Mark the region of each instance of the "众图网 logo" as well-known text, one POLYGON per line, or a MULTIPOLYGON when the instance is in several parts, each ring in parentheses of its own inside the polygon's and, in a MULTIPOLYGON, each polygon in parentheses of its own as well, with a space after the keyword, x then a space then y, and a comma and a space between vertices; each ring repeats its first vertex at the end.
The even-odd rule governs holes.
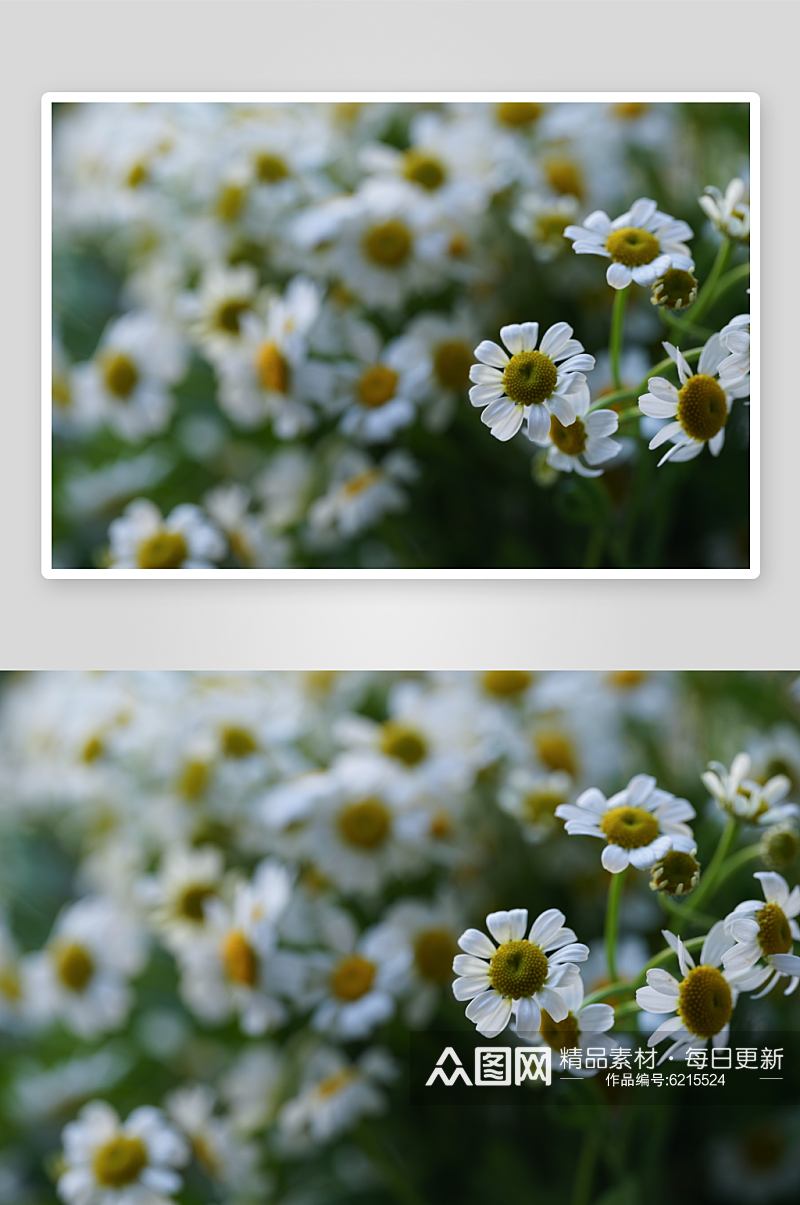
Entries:
POLYGON ((473 1080, 472 1080, 452 1046, 444 1049, 426 1082, 426 1088, 439 1081, 447 1087, 459 1084, 478 1087, 519 1085, 527 1081, 540 1080, 550 1086, 552 1073, 550 1047, 517 1047, 513 1049, 509 1047, 477 1047, 475 1051, 473 1080))

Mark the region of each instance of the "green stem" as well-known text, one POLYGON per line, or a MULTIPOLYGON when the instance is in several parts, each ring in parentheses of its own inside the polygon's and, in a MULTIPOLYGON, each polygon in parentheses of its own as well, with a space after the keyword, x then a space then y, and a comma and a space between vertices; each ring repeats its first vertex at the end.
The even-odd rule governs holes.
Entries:
POLYGON ((612 980, 617 980, 616 963, 616 947, 618 934, 620 905, 626 871, 611 875, 608 896, 605 930, 605 949, 608 972, 612 980))
MULTIPOLYGON (((685 920, 688 910, 687 906, 679 904, 663 892, 658 893, 659 902, 663 909, 681 920, 685 920)), ((704 913, 700 913, 693 909, 691 912, 691 920, 698 924, 710 927, 716 923, 716 918, 704 913)))
POLYGON ((577 1165, 571 1198, 571 1205, 589 1205, 596 1160, 599 1147, 600 1133, 598 1127, 591 1125, 585 1132, 581 1150, 577 1165))
POLYGON ((721 297, 724 292, 736 285, 739 281, 749 277, 751 265, 749 261, 741 264, 727 272, 719 279, 717 290, 717 300, 721 297))
POLYGON ((760 856, 761 852, 760 845, 756 845, 748 846, 730 856, 726 861, 719 873, 717 880, 717 887, 742 866, 753 859, 760 856))
MULTIPOLYGON (((733 249, 733 244, 728 236, 723 235, 717 254, 709 274, 694 303, 687 312, 687 325, 697 323, 699 319, 711 305, 716 297, 717 284, 733 249)), ((683 328, 683 323, 678 319, 672 324, 674 329, 680 332, 683 328)))
POLYGON ((629 286, 625 288, 616 290, 613 306, 609 343, 609 352, 612 377, 616 389, 621 389, 621 382, 619 364, 622 342, 624 314, 629 286))
POLYGON ((697 887, 687 902, 686 917, 692 915, 699 907, 701 902, 707 897, 714 886, 738 828, 738 818, 731 816, 727 821, 720 837, 716 850, 697 887))

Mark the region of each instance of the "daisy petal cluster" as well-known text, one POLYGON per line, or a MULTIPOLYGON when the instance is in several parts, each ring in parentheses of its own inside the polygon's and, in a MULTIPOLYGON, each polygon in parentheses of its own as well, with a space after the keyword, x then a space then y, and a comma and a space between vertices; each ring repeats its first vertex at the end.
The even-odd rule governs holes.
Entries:
POLYGON ((655 778, 647 775, 636 775, 622 791, 607 799, 598 788, 590 788, 582 793, 574 804, 560 804, 555 814, 566 821, 566 831, 571 835, 587 835, 605 838, 607 843, 601 856, 602 866, 612 873, 621 873, 631 864, 638 869, 647 869, 673 849, 694 854, 696 847, 692 831, 685 822, 695 817, 695 810, 689 803, 657 787, 655 778))
POLYGON ((571 239, 575 253, 599 255, 611 260, 606 276, 608 284, 615 289, 623 289, 633 282, 646 286, 651 285, 671 268, 692 271, 694 264, 685 241, 693 237, 693 232, 686 222, 675 219, 659 211, 656 202, 647 198, 639 198, 627 212, 612 221, 603 210, 594 211, 586 218, 582 226, 568 225, 564 231, 564 237, 571 239))
POLYGON ((502 327, 500 334, 507 351, 494 342, 486 340, 480 343, 474 352, 479 362, 471 367, 469 377, 474 384, 469 393, 473 406, 484 407, 481 420, 496 438, 506 442, 518 433, 526 417, 528 437, 534 441, 544 441, 550 433, 552 417, 566 428, 576 422, 576 408, 586 398, 588 408, 588 389, 584 373, 594 368, 594 357, 584 353, 582 344, 572 337, 572 328, 563 321, 551 326, 542 337, 538 350, 539 325, 536 321, 502 327))
POLYGON ((513 1015, 516 1020, 516 1031, 522 1038, 534 1038, 539 1030, 544 1009, 556 1023, 566 1020, 570 1009, 560 991, 575 981, 579 974, 577 964, 588 958, 588 946, 576 942, 575 932, 564 927, 565 915, 554 908, 539 915, 525 938, 528 923, 527 908, 492 913, 486 917, 487 927, 498 945, 477 929, 467 929, 457 942, 465 953, 455 956, 453 969, 458 976, 452 987, 456 1000, 470 1000, 465 1016, 475 1022, 478 1032, 489 1038, 495 1037, 505 1029, 513 1015))
POLYGON ((751 778, 752 761, 748 754, 743 752, 736 755, 728 771, 722 763, 711 761, 701 776, 703 783, 722 811, 740 819, 763 826, 775 824, 800 815, 800 807, 793 803, 781 803, 791 789, 791 780, 784 774, 774 775, 764 783, 760 783, 751 778))
POLYGON ((661 968, 651 968, 647 973, 648 986, 638 989, 636 995, 637 1003, 647 1012, 673 1014, 649 1036, 648 1045, 654 1047, 666 1038, 672 1039, 672 1044, 659 1059, 659 1063, 669 1058, 685 1059, 689 1050, 706 1046, 710 1042, 715 1047, 725 1047, 728 1042, 731 1018, 740 990, 751 990, 762 980, 753 975, 750 967, 720 968, 733 940, 726 930, 725 922, 718 922, 710 931, 703 944, 697 965, 679 937, 666 930, 662 934, 677 956, 682 976, 680 981, 661 968))
POLYGON ((724 953, 725 968, 735 973, 752 973, 764 986, 759 996, 766 995, 783 976, 791 978, 785 994, 793 993, 800 982, 800 957, 792 953, 794 942, 800 940, 800 928, 795 918, 800 914, 800 887, 796 887, 790 892, 785 879, 775 872, 765 871, 754 875, 761 883, 765 902, 750 899, 738 905, 724 920, 725 929, 735 943, 724 953))
POLYGON ((750 232, 750 205, 744 202, 745 185, 742 179, 734 178, 728 184, 724 194, 715 186, 707 186, 698 200, 701 207, 719 232, 729 237, 745 243, 749 242, 750 232))
POLYGON ((712 455, 718 456, 724 444, 726 426, 734 398, 749 395, 749 381, 719 377, 719 366, 727 352, 718 333, 707 341, 700 355, 697 372, 693 372, 678 348, 664 341, 663 346, 671 360, 676 364, 681 388, 677 388, 663 377, 649 377, 647 393, 639 397, 639 407, 650 418, 674 420, 665 424, 650 441, 649 446, 652 450, 670 440, 673 445, 659 461, 659 466, 667 461, 688 461, 699 455, 707 443, 712 455))

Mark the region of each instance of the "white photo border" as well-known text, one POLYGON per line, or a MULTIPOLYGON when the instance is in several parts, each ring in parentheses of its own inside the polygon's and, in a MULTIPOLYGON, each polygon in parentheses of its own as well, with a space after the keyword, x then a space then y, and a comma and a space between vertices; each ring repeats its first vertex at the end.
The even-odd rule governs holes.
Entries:
POLYGON ((406 92, 324 91, 320 92, 48 92, 42 96, 41 284, 42 432, 41 455, 42 542, 41 573, 45 579, 155 579, 159 580, 192 579, 386 579, 393 580, 501 579, 534 580, 671 579, 757 579, 760 574, 760 330, 760 96, 752 92, 406 92), (186 103, 206 101, 250 103, 429 102, 543 102, 748 103, 750 112, 750 204, 755 217, 751 230, 751 328, 755 334, 751 345, 750 514, 750 566, 742 569, 405 569, 370 568, 190 569, 165 570, 52 568, 52 108, 55 103, 186 103))

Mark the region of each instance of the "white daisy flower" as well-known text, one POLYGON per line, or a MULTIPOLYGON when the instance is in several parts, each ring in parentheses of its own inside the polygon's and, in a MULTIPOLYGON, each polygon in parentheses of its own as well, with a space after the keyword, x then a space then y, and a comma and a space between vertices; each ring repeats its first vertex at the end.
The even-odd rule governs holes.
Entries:
POLYGON ((729 772, 721 763, 713 761, 701 776, 704 785, 716 801, 721 811, 738 818, 762 826, 774 824, 799 815, 800 809, 797 805, 781 803, 791 788, 791 780, 784 774, 775 775, 762 784, 749 777, 752 765, 750 755, 740 752, 733 760, 729 772))
POLYGON ((231 267, 225 264, 212 263, 205 267, 196 292, 179 298, 178 308, 186 317, 190 332, 203 352, 212 357, 222 356, 241 341, 243 333, 242 317, 254 309, 258 285, 258 276, 255 268, 247 264, 231 267))
POLYGON ((177 951, 182 969, 181 992, 194 1013, 218 1025, 238 1013, 243 1033, 256 1036, 283 1023, 288 1015, 284 997, 294 997, 299 987, 301 968, 296 955, 277 949, 276 923, 289 901, 292 877, 283 866, 267 860, 256 869, 252 881, 239 883, 230 907, 218 898, 210 898, 205 905, 208 934, 177 951))
POLYGON ((184 340, 163 318, 151 312, 132 311, 109 323, 102 335, 96 352, 92 360, 74 367, 71 372, 71 404, 86 423, 109 425, 124 439, 135 441, 162 431, 168 424, 173 408, 170 386, 180 381, 186 370, 187 358, 184 340))
POLYGON ((749 313, 735 316, 720 332, 720 339, 729 354, 719 363, 719 379, 737 378, 750 375, 750 352, 751 336, 750 325, 751 317, 749 313))
POLYGON ((206 518, 201 508, 191 504, 180 504, 164 519, 155 503, 141 497, 130 503, 123 514, 109 525, 109 534, 111 567, 148 569, 203 568, 211 567, 225 556, 226 544, 220 532, 206 518))
POLYGON ((336 536, 341 539, 353 538, 375 524, 385 514, 404 510, 408 505, 405 486, 416 480, 418 473, 417 465, 405 450, 399 449, 389 453, 379 464, 357 449, 353 448, 343 453, 334 466, 328 491, 313 502, 308 511, 308 521, 314 533, 322 537, 336 536))
POLYGON ((567 802, 572 788, 572 778, 565 772, 538 773, 525 766, 516 766, 511 769, 497 796, 499 806, 519 821, 523 837, 529 842, 537 844, 547 839, 556 829, 555 817, 558 806, 567 802))
POLYGON ((521 195, 510 217, 510 226, 530 242, 533 255, 539 262, 550 262, 565 250, 564 235, 566 228, 578 218, 579 204, 577 197, 570 195, 548 197, 532 191, 521 195))
POLYGON ((525 1039, 534 1039, 538 1034, 544 1009, 557 1024, 567 1017, 569 1008, 560 990, 580 977, 576 962, 586 961, 589 951, 587 946, 576 942, 575 933, 564 927, 565 914, 556 909, 546 910, 536 919, 525 939, 528 917, 527 908, 491 913, 485 918, 488 929, 498 943, 497 947, 480 931, 468 928, 460 937, 457 944, 466 952, 455 957, 452 970, 460 977, 452 984, 456 1000, 470 1000, 465 1014, 483 1036, 493 1039, 506 1028, 513 1015, 516 1019, 516 1032, 525 1039))
POLYGON ((47 1023, 57 1019, 73 1032, 86 1039, 120 1028, 127 1017, 134 999, 128 981, 143 970, 147 952, 146 937, 136 921, 108 898, 98 896, 84 898, 61 912, 45 949, 27 959, 31 1012, 36 1020, 47 1023))
POLYGON ((422 385, 419 409, 423 423, 427 429, 438 433, 446 428, 469 385, 469 370, 473 359, 472 352, 476 337, 475 320, 468 307, 458 307, 454 314, 422 313, 410 321, 395 344, 407 363, 426 364, 427 373, 422 385))
POLYGON ((729 182, 724 195, 716 186, 707 186, 702 196, 698 198, 698 203, 719 232, 739 241, 748 243, 750 234, 750 206, 742 200, 745 193, 745 183, 739 178, 734 178, 729 182))
POLYGON ((647 986, 637 990, 636 999, 640 1007, 648 1013, 675 1013, 648 1037, 648 1046, 653 1047, 669 1036, 674 1042, 661 1057, 659 1064, 670 1058, 685 1059, 688 1050, 704 1047, 710 1040, 714 1047, 724 1047, 728 1044, 730 1021, 740 990, 750 990, 762 981, 758 975, 754 976, 750 965, 742 969, 719 969, 734 940, 726 931, 725 922, 720 921, 712 927, 703 944, 697 966, 679 937, 666 930, 662 931, 667 943, 678 956, 682 978, 680 982, 662 968, 652 968, 647 971, 647 986))
POLYGON ((390 1056, 381 1047, 368 1050, 351 1064, 341 1051, 326 1046, 315 1052, 308 1061, 304 1084, 299 1093, 284 1104, 278 1116, 279 1135, 289 1150, 301 1150, 310 1146, 327 1142, 349 1129, 359 1118, 385 1112, 387 1102, 383 1086, 396 1076, 396 1067, 390 1056))
POLYGON ((800 913, 800 886, 796 886, 790 893, 785 879, 777 872, 763 871, 755 873, 754 877, 760 880, 766 903, 756 900, 748 900, 738 905, 724 920, 725 930, 736 944, 726 951, 723 959, 727 971, 743 974, 754 971, 760 975, 759 983, 766 981, 766 985, 756 998, 767 994, 783 976, 791 977, 784 995, 790 995, 800 983, 800 957, 792 953, 794 942, 800 940, 800 928, 795 919, 800 913), (759 966, 762 959, 766 966, 759 966))
MULTIPOLYGON (((614 1008, 607 1004, 599 1003, 584 1005, 585 988, 580 974, 574 982, 561 988, 560 994, 569 1010, 568 1015, 557 1023, 544 1008, 540 1028, 541 1036, 554 1052, 580 1049, 583 1055, 582 1065, 589 1047, 604 1050, 607 1054, 617 1048, 619 1044, 614 1038, 607 1036, 607 1031, 614 1025, 614 1008)), ((597 1069, 583 1066, 579 1068, 568 1068, 570 1074, 579 1077, 590 1077, 597 1074, 597 1069)))
POLYGON ((664 378, 656 376, 648 379, 648 393, 639 397, 639 406, 644 414, 653 418, 675 420, 665 424, 651 440, 648 447, 654 449, 670 439, 673 445, 659 462, 659 466, 669 460, 686 461, 700 455, 706 442, 712 455, 718 456, 725 441, 725 428, 734 398, 748 395, 750 386, 739 379, 717 379, 718 367, 726 353, 719 334, 713 334, 701 352, 696 374, 692 371, 679 349, 666 341, 662 345, 677 367, 681 388, 677 388, 664 378))
POLYGON ((253 1192, 263 1188, 263 1177, 257 1173, 256 1166, 259 1160, 259 1147, 254 1143, 244 1141, 234 1133, 227 1119, 215 1115, 216 1095, 207 1084, 194 1084, 177 1089, 168 1095, 164 1102, 167 1114, 189 1142, 193 1157, 208 1177, 231 1190, 253 1192))
POLYGON ((571 400, 576 416, 572 425, 565 425, 553 414, 551 418, 549 434, 545 440, 538 441, 548 446, 547 463, 553 468, 562 472, 574 471, 582 477, 597 477, 603 474, 603 469, 594 467, 614 458, 622 448, 621 444, 609 437, 618 429, 619 415, 612 409, 597 409, 588 414, 590 402, 588 388, 571 396, 571 400))
POLYGON ((236 1132, 247 1135, 266 1128, 275 1118, 280 1102, 286 1071, 284 1054, 277 1046, 254 1044, 250 1042, 223 1077, 220 1083, 221 1094, 227 1106, 230 1123, 236 1132))
POLYGON ((148 910, 151 923, 169 949, 176 950, 193 941, 204 931, 206 923, 205 907, 208 901, 219 896, 223 887, 224 860, 221 850, 211 845, 196 849, 173 847, 166 850, 157 874, 140 881, 135 894, 148 910))
POLYGON ((631 864, 638 869, 648 869, 672 848, 694 854, 696 847, 691 828, 684 822, 695 817, 695 810, 687 801, 657 787, 655 778, 642 774, 631 779, 626 788, 607 799, 598 788, 590 788, 582 793, 574 804, 561 804, 555 814, 566 821, 566 831, 571 835, 589 835, 607 839, 601 858, 602 866, 612 873, 621 873, 631 864))
POLYGON ((123 1124, 114 1108, 100 1100, 89 1102, 63 1132, 63 1170, 57 1182, 57 1193, 67 1205, 157 1205, 172 1198, 182 1185, 182 1177, 173 1169, 184 1166, 190 1156, 186 1144, 167 1122, 160 1110, 149 1106, 135 1109, 123 1124))
POLYGON ((212 520, 224 534, 231 552, 242 568, 271 568, 285 566, 290 547, 288 540, 271 532, 265 516, 250 511, 252 496, 250 490, 240 482, 230 482, 218 486, 203 497, 203 504, 212 520))
POLYGON ((537 351, 539 324, 534 321, 502 327, 500 335, 511 356, 495 343, 487 340, 480 343, 474 353, 480 363, 472 365, 469 376, 474 383, 468 394, 474 407, 485 407, 481 419, 498 439, 508 441, 519 431, 525 416, 528 421, 527 434, 532 441, 542 441, 548 436, 553 415, 567 428, 577 419, 575 405, 590 397, 583 373, 594 368, 594 357, 584 353, 582 344, 572 338, 572 328, 563 322, 552 325, 545 334, 537 351))
POLYGON ((598 210, 589 215, 582 226, 567 226, 563 235, 573 240, 573 249, 578 254, 593 254, 612 259, 605 276, 609 284, 616 289, 626 288, 632 281, 640 285, 650 286, 671 267, 691 271, 694 264, 684 240, 694 237, 688 224, 657 210, 656 202, 646 198, 639 198, 629 211, 612 221, 604 211, 598 210))
POLYGON ((382 346, 382 341, 376 329, 367 323, 356 323, 350 329, 349 349, 358 362, 340 367, 342 416, 339 424, 342 432, 349 437, 366 443, 385 442, 393 438, 397 431, 411 424, 416 416, 416 402, 428 373, 428 363, 408 355, 408 349, 399 341, 382 346))
POLYGON ((20 957, 16 942, 1 913, 0 915, 0 1029, 8 1029, 12 1031, 23 1027, 30 1007, 27 997, 27 985, 23 962, 20 957))

